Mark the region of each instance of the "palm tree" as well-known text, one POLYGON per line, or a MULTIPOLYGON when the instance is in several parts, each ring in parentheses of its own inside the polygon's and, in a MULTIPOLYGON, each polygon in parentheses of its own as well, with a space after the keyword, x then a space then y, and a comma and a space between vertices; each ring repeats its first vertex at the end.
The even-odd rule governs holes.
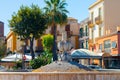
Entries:
POLYGON ((52 33, 54 37, 53 41, 54 39, 53 50, 53 61, 56 61, 57 59, 57 52, 56 54, 57 48, 57 44, 56 40, 57 34, 56 35, 57 25, 60 24, 61 25, 67 22, 67 15, 66 15, 68 12, 65 7, 67 4, 65 1, 65 0, 60 1, 62 0, 44 0, 46 4, 46 7, 44 7, 46 15, 48 16, 48 20, 47 18, 48 22, 48 26, 51 26, 53 30, 52 33))

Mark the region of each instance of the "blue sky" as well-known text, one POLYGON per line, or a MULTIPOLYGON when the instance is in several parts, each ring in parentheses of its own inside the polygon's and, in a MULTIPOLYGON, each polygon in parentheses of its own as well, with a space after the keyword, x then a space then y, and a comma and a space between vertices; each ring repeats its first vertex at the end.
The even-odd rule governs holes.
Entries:
MULTIPOLYGON (((0 3, 0 21, 4 22, 4 30, 5 36, 9 33, 10 29, 9 31, 8 20, 10 20, 13 13, 13 12, 17 12, 19 9, 21 5, 27 6, 25 5, 30 6, 32 4, 36 4, 41 8, 43 8, 45 5, 44 0, 1 0, 0 3)), ((69 17, 73 17, 79 20, 77 21, 79 22, 83 20, 89 16, 88 9, 89 6, 97 0, 66 0, 66 1, 68 5, 67 7, 66 5, 67 10, 69 11, 68 15, 69 17)))

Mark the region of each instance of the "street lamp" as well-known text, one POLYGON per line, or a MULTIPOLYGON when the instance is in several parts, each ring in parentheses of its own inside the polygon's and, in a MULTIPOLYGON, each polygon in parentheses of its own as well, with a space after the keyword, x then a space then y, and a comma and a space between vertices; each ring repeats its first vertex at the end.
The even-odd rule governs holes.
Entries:
POLYGON ((58 50, 59 48, 58 60, 66 61, 70 61, 71 60, 69 52, 72 47, 72 43, 68 40, 67 41, 67 36, 66 32, 63 32, 62 35, 62 40, 58 42, 58 50))
POLYGON ((22 47, 22 69, 25 69, 25 61, 26 57, 25 56, 26 44, 27 43, 23 42, 22 47))
POLYGON ((15 59, 16 62, 17 60, 17 56, 18 54, 16 50, 14 51, 16 56, 15 59))

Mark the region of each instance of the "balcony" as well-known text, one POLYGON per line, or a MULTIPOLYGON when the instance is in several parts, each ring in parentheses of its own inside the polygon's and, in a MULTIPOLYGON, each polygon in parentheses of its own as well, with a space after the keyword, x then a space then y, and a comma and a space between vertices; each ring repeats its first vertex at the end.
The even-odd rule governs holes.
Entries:
POLYGON ((94 26, 93 21, 89 20, 91 21, 88 21, 88 24, 89 28, 93 28, 94 26))
POLYGON ((94 40, 90 39, 89 38, 88 43, 93 43, 93 41, 94 40))
POLYGON ((95 23, 98 25, 102 23, 101 16, 99 16, 95 18, 95 23))
POLYGON ((93 41, 92 39, 91 39, 88 40, 89 46, 93 47, 91 46, 94 46, 93 41))

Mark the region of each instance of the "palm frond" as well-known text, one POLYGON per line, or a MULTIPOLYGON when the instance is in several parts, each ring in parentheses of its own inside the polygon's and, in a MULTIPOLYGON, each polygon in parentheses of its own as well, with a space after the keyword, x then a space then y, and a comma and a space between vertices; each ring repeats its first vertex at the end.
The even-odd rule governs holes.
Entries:
POLYGON ((45 2, 47 6, 45 7, 51 8, 51 6, 52 6, 50 1, 46 0, 45 1, 45 2))
POLYGON ((65 0, 60 1, 62 0, 48 0, 50 1, 47 0, 46 3, 47 5, 44 9, 48 16, 49 18, 47 19, 51 21, 47 21, 49 22, 47 23, 52 25, 54 21, 55 24, 59 24, 66 23, 67 19, 67 14, 68 12, 65 7, 67 4, 65 1, 65 0), (51 7, 48 7, 48 3, 50 6, 51 7))

